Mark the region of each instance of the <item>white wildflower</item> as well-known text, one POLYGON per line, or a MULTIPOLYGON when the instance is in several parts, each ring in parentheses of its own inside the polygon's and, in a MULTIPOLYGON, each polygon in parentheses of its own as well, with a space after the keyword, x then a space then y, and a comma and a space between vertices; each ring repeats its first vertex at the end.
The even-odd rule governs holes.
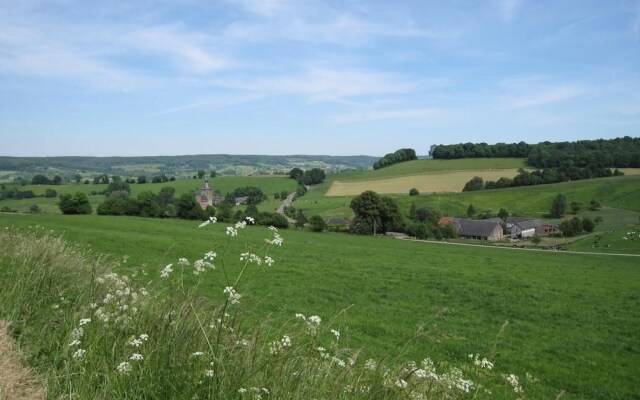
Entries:
POLYGON ((237 236, 238 234, 238 232, 236 228, 230 226, 226 228, 226 234, 230 236, 231 237, 237 236))
POLYGON ((75 339, 70 343, 69 343, 68 347, 73 347, 77 346, 81 344, 81 341, 76 339, 75 339))
POLYGON ((72 356, 74 360, 75 359, 79 360, 83 359, 86 352, 84 349, 77 349, 72 356))
POLYGON ((167 264, 169 265, 165 266, 163 270, 161 271, 160 276, 162 278, 166 278, 173 272, 172 265, 173 264, 167 264))
POLYGON ((508 374, 510 375, 503 375, 507 382, 512 386, 515 393, 522 393, 524 392, 522 387, 520 386, 518 377, 517 376, 513 374, 508 374))
POLYGON ((321 319, 319 316, 315 315, 308 317, 308 322, 315 325, 319 325, 321 323, 321 319))
POLYGON ((140 334, 139 337, 140 340, 147 341, 149 338, 150 337, 146 334, 140 334))
POLYGON ((401 379, 400 379, 395 382, 395 384, 396 386, 403 389, 407 387, 407 382, 405 380, 401 379))
POLYGON ((238 304, 240 301, 241 295, 237 293, 233 287, 229 286, 223 290, 223 293, 227 294, 229 302, 232 304, 238 304))
POLYGON ((248 390, 245 388, 240 388, 239 390, 238 388, 238 392, 239 394, 243 394, 248 390))
POLYGON ((336 340, 339 340, 340 338, 340 332, 334 329, 331 329, 331 333, 335 336, 336 340))
POLYGON ((269 226, 268 229, 274 232, 278 232, 278 229, 273 226, 269 226))
POLYGON ((246 221, 251 224, 255 224, 255 219, 252 217, 248 216, 244 218, 246 219, 246 221))
POLYGON ((331 357, 332 362, 336 363, 339 367, 343 368, 347 365, 346 364, 344 361, 337 357, 333 356, 334 357, 331 357))
POLYGON ((142 344, 143 343, 142 340, 135 338, 133 338, 129 340, 128 344, 134 347, 139 348, 142 344))
POLYGON ((280 342, 282 347, 285 348, 291 347, 291 341, 289 336, 285 335, 281 340, 280 342))
POLYGON ((295 316, 296 319, 300 319, 304 321, 306 321, 306 319, 304 315, 300 313, 296 313, 295 316))
POLYGON ((126 362, 121 362, 117 367, 117 371, 122 374, 126 375, 131 372, 132 368, 130 363, 125 361, 126 362))
POLYGON ((82 326, 87 324, 91 322, 91 319, 89 318, 84 318, 79 321, 79 325, 82 326))
POLYGON ((197 351, 193 353, 190 355, 193 357, 200 357, 204 355, 204 352, 200 351, 197 351))
POLYGON ((179 266, 185 267, 189 265, 190 264, 187 258, 179 258, 178 263, 179 266))
POLYGON ((145 358, 139 353, 134 353, 129 359, 132 361, 141 361, 145 358))
POLYGON ((269 265, 267 266, 272 266, 274 264, 274 260, 270 257, 269 256, 265 256, 264 260, 265 264, 269 265))
POLYGON ((78 340, 82 338, 84 334, 84 329, 80 327, 73 329, 72 334, 72 338, 78 340))
POLYGON ((236 223, 235 226, 236 229, 242 229, 246 228, 247 224, 247 222, 245 221, 240 221, 236 223))
POLYGON ((205 376, 209 378, 213 378, 214 376, 214 371, 212 370, 206 370, 205 372, 205 376))
POLYGON ((205 253, 204 259, 208 261, 212 261, 217 257, 217 253, 213 251, 208 251, 210 252, 205 253))

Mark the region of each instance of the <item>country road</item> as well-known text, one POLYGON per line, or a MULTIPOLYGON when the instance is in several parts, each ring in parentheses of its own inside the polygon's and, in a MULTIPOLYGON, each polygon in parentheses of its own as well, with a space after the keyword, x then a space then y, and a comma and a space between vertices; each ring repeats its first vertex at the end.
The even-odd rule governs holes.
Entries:
POLYGON ((286 197, 276 211, 277 213, 282 215, 286 217, 290 224, 291 223, 295 223, 297 221, 294 219, 290 218, 286 215, 284 211, 285 207, 289 207, 292 203, 295 196, 296 192, 292 192, 286 197))

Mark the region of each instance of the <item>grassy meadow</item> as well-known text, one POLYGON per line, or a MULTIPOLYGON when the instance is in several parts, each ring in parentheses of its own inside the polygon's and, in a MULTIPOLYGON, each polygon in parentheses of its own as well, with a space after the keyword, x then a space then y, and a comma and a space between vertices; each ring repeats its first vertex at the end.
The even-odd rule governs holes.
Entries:
MULTIPOLYGON (((319 315, 342 333, 341 344, 349 348, 362 348, 363 357, 392 360, 401 352, 400 359, 420 360, 425 357, 461 364, 471 352, 491 356, 497 373, 531 374, 538 382, 522 381, 528 398, 554 398, 563 390, 565 399, 619 399, 638 398, 637 374, 640 369, 640 310, 638 258, 601 255, 522 251, 509 249, 462 247, 446 244, 410 242, 388 239, 286 230, 281 232, 286 242, 269 253, 276 260, 272 267, 252 267, 246 270, 242 285, 237 287, 249 311, 249 321, 270 314, 277 325, 298 313, 319 315), (496 337, 505 321, 510 321, 503 333, 496 337), (414 335, 421 325, 425 329, 421 335, 414 335)), ((225 269, 231 276, 239 271, 238 254, 247 250, 245 239, 258 243, 270 232, 262 227, 249 227, 228 243, 224 225, 211 225, 200 230, 194 222, 121 217, 0 214, 0 228, 55 230, 71 242, 89 245, 93 254, 106 253, 113 259, 129 258, 116 269, 120 272, 145 271, 144 280, 157 280, 162 267, 183 257, 193 260, 214 249, 226 260, 225 269)), ((200 282, 197 292, 217 302, 223 301, 222 289, 227 283, 219 267, 200 282)), ((494 398, 504 398, 496 392, 494 398)))
MULTIPOLYGON (((282 191, 293 192, 297 186, 296 182, 284 176, 269 176, 251 177, 239 176, 237 177, 222 177, 210 178, 210 186, 213 191, 218 191, 224 195, 239 187, 254 186, 261 188, 266 195, 271 196, 282 191)), ((92 195, 91 192, 102 192, 107 188, 107 184, 67 184, 63 185, 28 185, 20 187, 20 191, 31 190, 37 195, 44 195, 46 189, 54 189, 60 194, 81 192, 87 195, 94 210, 105 199, 104 195, 92 195)), ((175 198, 183 194, 199 190, 203 184, 203 180, 197 179, 185 179, 160 183, 130 184, 132 197, 144 191, 150 191, 157 193, 164 187, 172 187, 176 189, 175 198)), ((0 201, 0 207, 5 206, 23 212, 28 212, 30 207, 35 204, 45 213, 60 213, 57 203, 58 198, 51 198, 37 197, 37 198, 14 200, 8 199, 0 201)), ((278 205, 268 207, 270 211, 278 205)))

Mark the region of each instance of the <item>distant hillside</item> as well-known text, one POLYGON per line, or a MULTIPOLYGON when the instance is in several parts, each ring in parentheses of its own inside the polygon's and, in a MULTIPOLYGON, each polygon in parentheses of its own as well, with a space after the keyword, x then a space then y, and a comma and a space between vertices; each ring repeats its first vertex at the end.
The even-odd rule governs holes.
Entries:
POLYGON ((14 157, 0 156, 0 171, 15 171, 23 175, 38 173, 56 173, 67 176, 77 173, 103 173, 127 176, 165 174, 180 177, 190 176, 197 170, 215 171, 220 175, 261 175, 287 172, 294 167, 305 169, 317 167, 337 171, 370 169, 372 165, 378 158, 369 156, 286 155, 288 156, 214 154, 213 155, 153 156, 147 157, 82 157, 78 156, 64 157, 14 157))

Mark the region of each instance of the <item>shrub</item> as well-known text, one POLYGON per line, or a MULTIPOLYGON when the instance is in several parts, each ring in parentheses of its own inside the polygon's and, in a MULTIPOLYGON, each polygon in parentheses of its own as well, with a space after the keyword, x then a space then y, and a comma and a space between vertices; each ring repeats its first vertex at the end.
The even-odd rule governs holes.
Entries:
POLYGON ((420 194, 418 190, 419 189, 413 188, 411 190, 410 188, 409 195, 412 196, 418 196, 420 194))
POLYGON ((92 208, 87 197, 83 192, 77 192, 73 195, 69 194, 61 194, 59 197, 59 208, 63 214, 92 214, 92 208))
POLYGON ((309 218, 308 223, 309 226, 312 232, 321 232, 326 231, 328 227, 325 221, 321 216, 317 215, 314 215, 309 218))

